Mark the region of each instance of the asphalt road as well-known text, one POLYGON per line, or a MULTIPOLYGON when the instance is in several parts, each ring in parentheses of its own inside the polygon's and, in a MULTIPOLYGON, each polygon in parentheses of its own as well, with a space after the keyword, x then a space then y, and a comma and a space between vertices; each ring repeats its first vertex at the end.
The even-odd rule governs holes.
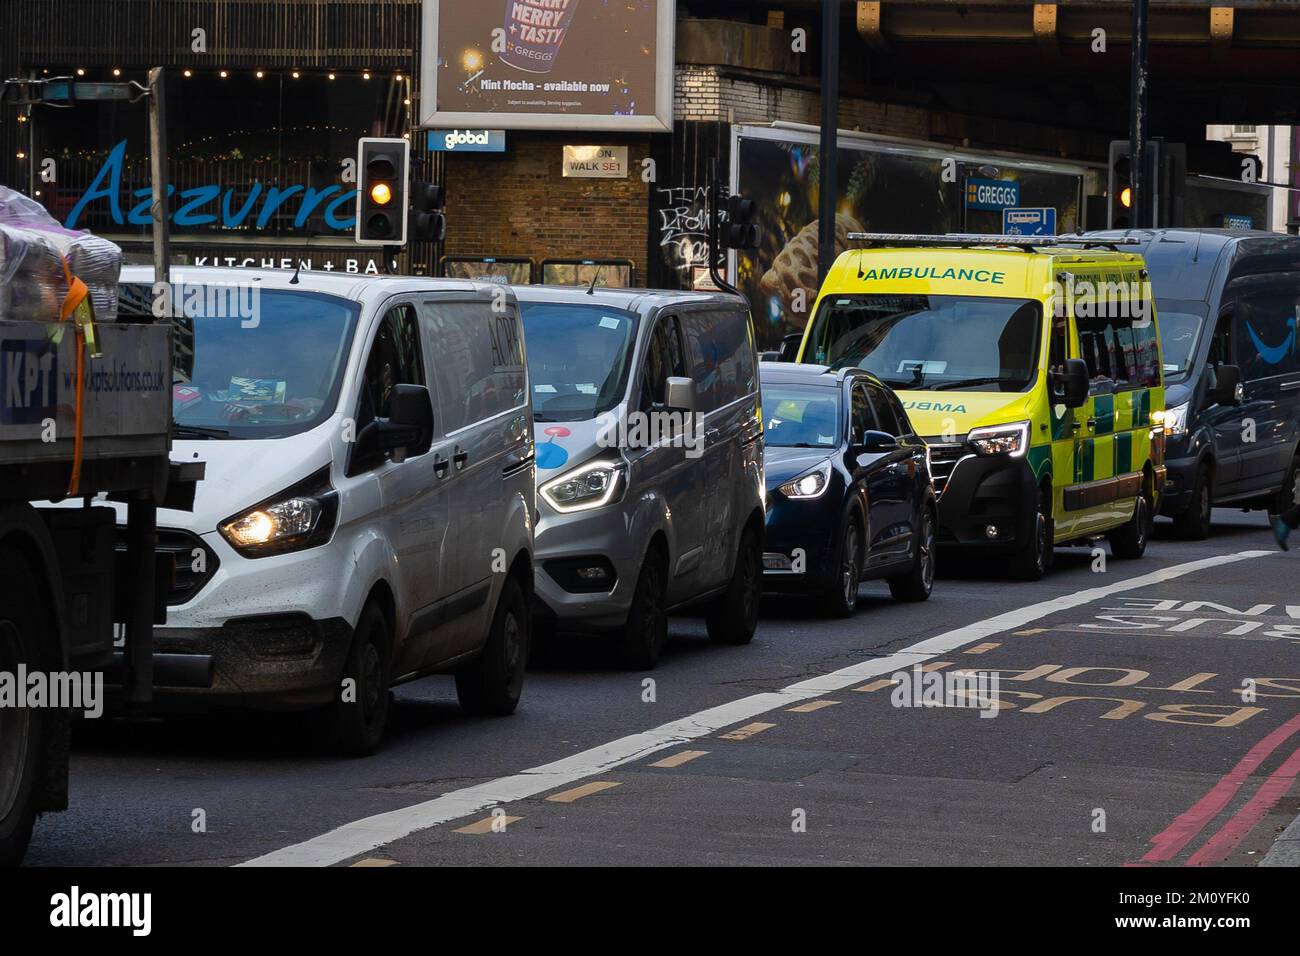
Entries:
POLYGON ((665 660, 650 674, 613 666, 599 641, 564 641, 530 672, 518 714, 495 720, 461 716, 449 677, 403 686, 387 747, 373 759, 343 760, 315 750, 303 720, 252 715, 173 719, 138 726, 108 720, 82 723, 73 746, 71 810, 39 821, 27 862, 35 865, 303 863, 336 865, 535 864, 878 864, 1251 865, 1300 861, 1300 825, 1277 839, 1300 812, 1300 553, 1277 553, 1262 515, 1218 511, 1214 536, 1204 543, 1175 542, 1162 523, 1144 561, 1097 564, 1086 549, 1061 552, 1055 572, 1040 584, 1008 583, 993 562, 947 562, 928 604, 894 605, 883 585, 863 585, 858 613, 847 621, 827 621, 802 602, 770 599, 754 643, 740 648, 712 646, 699 619, 675 618, 665 660), (966 672, 937 691, 945 706, 914 706, 929 681, 966 672), (916 678, 915 700, 894 681, 916 678))

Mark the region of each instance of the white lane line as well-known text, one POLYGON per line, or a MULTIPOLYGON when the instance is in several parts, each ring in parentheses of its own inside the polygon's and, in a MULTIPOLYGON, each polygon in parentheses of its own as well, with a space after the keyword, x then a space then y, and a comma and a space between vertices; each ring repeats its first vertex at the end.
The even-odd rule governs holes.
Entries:
POLYGON ((722 729, 799 702, 843 690, 869 678, 896 672, 1008 631, 1020 629, 1034 621, 1120 593, 1159 584, 1198 571, 1280 553, 1260 550, 1212 557, 1178 565, 1016 609, 941 634, 884 657, 872 658, 830 673, 797 682, 778 691, 760 693, 715 707, 640 733, 633 734, 559 760, 478 785, 452 791, 428 801, 345 824, 322 835, 246 861, 239 866, 328 866, 368 852, 418 831, 459 819, 495 806, 527 798, 604 773, 657 752, 717 733, 722 729))

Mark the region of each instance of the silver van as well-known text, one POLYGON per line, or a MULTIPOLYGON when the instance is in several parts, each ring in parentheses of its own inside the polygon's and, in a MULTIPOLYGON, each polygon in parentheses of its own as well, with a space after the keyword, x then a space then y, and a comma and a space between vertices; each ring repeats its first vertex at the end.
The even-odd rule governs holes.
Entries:
POLYGON ((652 668, 667 642, 667 612, 689 605, 705 605, 708 635, 718 643, 748 644, 756 627, 761 586, 764 521, 763 436, 754 334, 745 302, 723 294, 515 286, 524 323, 535 420, 538 477, 535 600, 535 631, 571 630, 616 633, 624 662, 633 667, 652 668))

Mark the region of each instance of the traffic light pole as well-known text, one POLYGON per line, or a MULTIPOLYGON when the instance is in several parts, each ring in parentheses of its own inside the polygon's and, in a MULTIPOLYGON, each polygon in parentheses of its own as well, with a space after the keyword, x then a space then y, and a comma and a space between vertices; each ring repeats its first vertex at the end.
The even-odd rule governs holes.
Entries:
POLYGON ((742 293, 722 276, 718 269, 718 253, 723 250, 720 232, 720 211, 723 207, 723 187, 717 172, 718 167, 717 158, 710 160, 710 197, 711 207, 709 212, 708 260, 711 279, 718 288, 731 294, 744 297, 742 293))
POLYGON ((837 171, 837 135, 839 92, 839 0, 822 0, 821 121, 819 155, 819 212, 818 285, 824 281, 835 260, 836 210, 838 190, 837 171))
POLYGON ((1148 74, 1147 65, 1148 13, 1149 0, 1133 0, 1130 122, 1130 163, 1132 183, 1132 226, 1140 228, 1152 227, 1152 198, 1147 143, 1148 139, 1147 118, 1148 97, 1147 88, 1148 74))

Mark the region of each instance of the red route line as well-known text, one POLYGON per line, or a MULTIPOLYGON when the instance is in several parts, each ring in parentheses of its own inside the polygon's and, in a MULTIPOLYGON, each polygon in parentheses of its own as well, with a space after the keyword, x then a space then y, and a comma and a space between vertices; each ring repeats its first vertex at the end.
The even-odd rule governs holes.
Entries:
POLYGON ((1198 866, 1221 862, 1243 840, 1291 788, 1300 772, 1300 749, 1297 749, 1284 763, 1269 776, 1245 805, 1216 833, 1187 860, 1186 866, 1198 866))
POLYGON ((1141 858, 1144 863, 1164 862, 1172 859, 1206 827, 1229 803, 1249 777, 1283 742, 1300 730, 1300 714, 1291 718, 1254 745, 1228 773, 1224 775, 1198 802, 1178 816, 1168 827, 1150 840, 1153 848, 1141 858))

